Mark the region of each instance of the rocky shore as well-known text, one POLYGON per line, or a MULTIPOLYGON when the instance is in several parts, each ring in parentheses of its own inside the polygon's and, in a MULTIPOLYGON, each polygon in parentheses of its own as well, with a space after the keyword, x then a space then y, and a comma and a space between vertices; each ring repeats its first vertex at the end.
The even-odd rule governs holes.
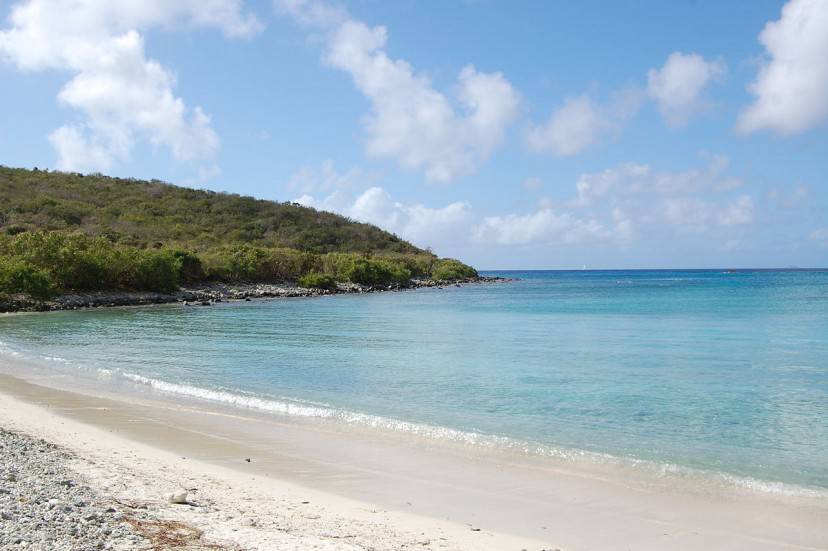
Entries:
POLYGON ((237 283, 233 284, 221 283, 213 283, 189 286, 172 293, 126 291, 98 291, 67 293, 46 301, 39 301, 23 295, 14 295, 0 301, 0 313, 69 310, 106 307, 177 303, 196 306, 206 306, 225 301, 279 298, 309 297, 338 294, 398 291, 421 288, 440 288, 470 284, 482 284, 508 281, 508 278, 492 277, 479 277, 479 278, 451 281, 440 281, 415 279, 405 283, 396 283, 385 285, 363 285, 352 283, 338 283, 336 289, 321 289, 305 288, 289 283, 237 283))
POLYGON ((126 511, 111 498, 106 498, 82 482, 76 474, 64 466, 72 459, 71 454, 48 442, 0 428, 0 549, 65 550, 153 549, 152 540, 140 532, 143 526, 154 521, 145 511, 126 511))

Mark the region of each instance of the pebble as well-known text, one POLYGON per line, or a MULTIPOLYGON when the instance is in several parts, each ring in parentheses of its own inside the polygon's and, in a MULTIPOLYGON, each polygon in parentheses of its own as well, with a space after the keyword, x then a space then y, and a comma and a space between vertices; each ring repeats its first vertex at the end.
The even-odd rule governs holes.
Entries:
POLYGON ((110 500, 95 493, 91 488, 80 484, 66 466, 72 456, 46 442, 0 428, 0 480, 4 481, 0 497, 0 549, 29 549, 35 551, 70 550, 87 550, 148 549, 148 542, 120 518, 110 500))

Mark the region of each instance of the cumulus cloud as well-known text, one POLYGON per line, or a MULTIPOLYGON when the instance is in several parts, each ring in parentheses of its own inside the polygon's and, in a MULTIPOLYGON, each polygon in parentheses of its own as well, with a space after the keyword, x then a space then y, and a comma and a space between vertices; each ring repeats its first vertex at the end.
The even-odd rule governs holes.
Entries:
POLYGON ((337 191, 320 200, 306 194, 295 200, 302 205, 340 213, 356 220, 373 224, 392 232, 422 247, 437 247, 457 244, 467 240, 473 218, 470 205, 465 202, 453 202, 443 207, 435 208, 427 207, 421 204, 405 204, 395 200, 381 187, 375 186, 366 190, 351 200, 341 191, 337 191))
POLYGON ((577 197, 569 203, 574 206, 589 206, 612 192, 631 193, 639 191, 645 179, 650 177, 651 171, 650 166, 634 163, 626 163, 617 167, 596 173, 583 173, 575 184, 577 197))
POLYGON ((530 126, 526 134, 526 143, 531 150, 540 153, 549 153, 559 156, 571 156, 599 143, 605 137, 619 132, 623 122, 637 111, 640 104, 640 92, 633 87, 616 93, 610 103, 606 105, 596 103, 586 94, 566 100, 560 108, 553 112, 549 119, 543 124, 530 126))
POLYGON ((276 1, 277 8, 301 23, 324 35, 325 47, 324 62, 348 74, 356 87, 371 103, 371 112, 364 119, 367 153, 373 157, 393 159, 406 169, 423 170, 430 181, 447 182, 460 176, 474 173, 500 143, 506 130, 517 116, 520 100, 517 92, 501 73, 484 73, 469 65, 460 70, 452 97, 435 89, 425 75, 417 73, 406 60, 391 58, 385 50, 388 39, 387 29, 381 26, 372 27, 352 18, 343 10, 322 2, 295 0, 276 1))
POLYGON ((534 213, 483 217, 474 213, 469 203, 464 201, 454 202, 442 207, 432 208, 417 203, 407 204, 394 200, 385 189, 375 186, 352 198, 340 189, 321 199, 308 194, 299 197, 295 202, 322 210, 337 212, 353 219, 374 224, 421 246, 430 246, 440 249, 449 249, 470 244, 505 245, 567 244, 625 239, 630 235, 630 222, 620 215, 609 227, 595 219, 581 218, 571 212, 558 212, 550 205, 543 205, 534 213))
POLYGON ((709 225, 728 226, 736 226, 749 224, 753 222, 754 204, 752 197, 748 195, 742 195, 730 202, 721 205, 700 199, 696 197, 681 197, 666 199, 664 203, 664 221, 672 225, 683 226, 700 229, 706 229, 709 225))
POLYGON ((154 145, 168 148, 176 159, 185 161, 211 157, 219 147, 219 140, 210 123, 210 118, 199 107, 189 108, 174 94, 175 78, 171 72, 146 56, 143 31, 153 28, 212 27, 231 37, 251 36, 262 28, 254 16, 242 12, 240 0, 181 0, 174 2, 158 0, 131 0, 115 2, 100 0, 27 0, 14 6, 9 17, 10 27, 0 32, 0 57, 24 71, 61 70, 73 75, 57 96, 62 104, 78 110, 84 115, 81 122, 64 125, 50 134, 49 138, 58 153, 58 167, 67 170, 97 170, 109 168, 114 161, 127 159, 137 139, 144 138, 154 145))
POLYGON ((739 116, 736 129, 744 134, 762 130, 770 130, 782 136, 794 135, 812 128, 824 122, 828 117, 828 3, 823 0, 791 0, 783 7, 780 19, 767 23, 759 36, 759 40, 766 49, 767 57, 760 69, 757 78, 747 88, 756 98, 739 116))
POLYGON ((306 194, 314 192, 328 192, 338 189, 350 188, 357 183, 364 184, 375 177, 365 174, 361 169, 354 167, 343 173, 337 171, 334 163, 331 159, 327 159, 318 167, 307 166, 300 169, 293 174, 286 186, 288 190, 306 194))
POLYGON ((749 194, 734 195, 720 190, 720 183, 734 179, 727 174, 728 160, 723 156, 705 155, 706 166, 679 172, 656 170, 645 164, 628 162, 602 172, 582 174, 574 184, 575 198, 568 201, 556 201, 545 197, 539 200, 538 207, 528 212, 508 212, 492 215, 475 213, 468 202, 458 201, 439 208, 397 201, 382 187, 374 186, 358 194, 342 188, 320 198, 307 193, 295 200, 301 204, 340 213, 354 219, 375 224, 421 246, 433 246, 444 250, 477 245, 518 246, 550 246, 595 243, 627 246, 636 236, 660 234, 671 231, 707 232, 716 229, 727 238, 734 238, 728 230, 751 225, 755 218, 755 201, 749 194))
POLYGON ((747 195, 741 195, 734 200, 719 211, 717 219, 718 224, 724 226, 729 226, 749 224, 753 222, 754 210, 754 202, 751 196, 747 195))
POLYGON ((89 172, 109 169, 112 163, 112 156, 107 147, 94 143, 90 143, 89 139, 79 130, 73 126, 62 126, 49 134, 49 140, 58 155, 58 167, 65 170, 74 170, 82 172, 89 172))
POLYGON ((606 241, 612 237, 612 232, 596 219, 581 219, 568 212, 558 213, 549 208, 543 208, 534 213, 523 215, 511 214, 504 216, 486 217, 476 229, 475 236, 479 241, 504 245, 555 244, 580 243, 590 241, 606 241))
POLYGON ((627 163, 596 173, 583 173, 576 182, 576 197, 569 203, 573 206, 584 207, 589 206, 608 196, 628 196, 644 193, 652 193, 663 195, 689 194, 704 191, 726 192, 739 187, 743 184, 741 179, 725 174, 730 162, 727 157, 719 155, 704 155, 708 160, 707 166, 681 171, 659 171, 646 164, 627 163))
POLYGON ((644 235, 648 232, 663 233, 671 228, 703 232, 717 228, 724 231, 728 228, 743 227, 753 223, 755 212, 755 201, 749 194, 733 195, 733 191, 743 185, 740 179, 727 174, 729 162, 725 156, 702 154, 708 162, 703 166, 682 171, 657 170, 647 164, 635 163, 623 163, 615 167, 598 172, 581 174, 575 184, 575 197, 564 203, 576 212, 588 212, 599 220, 612 220, 612 239, 628 241, 636 234, 644 235))
POLYGON ((692 116, 704 110, 707 103, 704 98, 704 90, 711 81, 725 73, 725 65, 720 61, 708 61, 698 54, 684 54, 680 52, 673 52, 667 59, 664 65, 659 69, 652 69, 648 72, 647 95, 656 102, 662 116, 670 126, 677 127, 685 125, 692 116))

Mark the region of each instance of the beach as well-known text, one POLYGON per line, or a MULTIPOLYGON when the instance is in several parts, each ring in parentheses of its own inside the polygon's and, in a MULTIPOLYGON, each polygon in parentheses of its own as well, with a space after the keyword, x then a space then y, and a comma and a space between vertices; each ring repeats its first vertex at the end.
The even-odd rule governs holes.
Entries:
MULTIPOLYGON (((262 549, 525 549, 529 550, 628 549, 825 549, 828 544, 828 506, 823 499, 762 494, 746 489, 701 488, 681 478, 654 478, 608 466, 586 468, 581 463, 516 461, 512 456, 388 435, 380 439, 373 431, 357 431, 326 423, 279 419, 199 404, 146 398, 125 400, 51 388, 4 375, 0 379, 0 427, 52 443, 73 456, 67 465, 79 482, 91 488, 122 515, 137 511, 153 521, 174 522, 192 528, 193 548, 262 549), (183 492, 192 505, 169 503, 169 494, 183 492)), ((4 487, 14 493, 14 485, 6 481, 4 487)))

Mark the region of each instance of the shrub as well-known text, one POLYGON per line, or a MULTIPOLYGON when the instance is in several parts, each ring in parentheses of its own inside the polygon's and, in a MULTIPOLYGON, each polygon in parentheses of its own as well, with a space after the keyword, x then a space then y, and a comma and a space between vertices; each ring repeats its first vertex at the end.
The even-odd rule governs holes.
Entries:
POLYGON ((55 294, 55 290, 47 272, 19 259, 8 257, 0 257, 0 295, 23 293, 37 299, 47 299, 55 294))
POLYGON ((336 281, 330 275, 315 272, 304 275, 297 280, 300 287, 332 290, 336 288, 336 281))
POLYGON ((91 238, 81 235, 39 231, 23 233, 15 236, 6 247, 6 253, 20 258, 39 268, 49 272, 55 285, 62 289, 97 289, 106 288, 114 284, 114 270, 117 266, 112 257, 113 247, 107 240, 100 238, 91 238))
POLYGON ((283 248, 268 249, 244 245, 240 247, 213 250, 203 256, 205 273, 209 279, 235 281, 294 281, 300 276, 319 269, 319 258, 314 254, 283 248))
POLYGON ((7 234, 11 236, 17 235, 26 231, 28 230, 23 226, 16 225, 12 225, 5 228, 6 235, 7 234))
POLYGON ((119 251, 117 282, 118 286, 129 289, 148 291, 167 292, 175 291, 178 287, 181 263, 172 251, 162 250, 153 250, 130 249, 119 251))
POLYGON ((385 260, 365 258, 360 258, 353 261, 345 270, 344 274, 349 281, 367 285, 382 284, 394 282, 407 282, 411 277, 411 272, 402 265, 385 260))
POLYGON ((436 262, 431 274, 432 279, 439 281, 458 280, 478 277, 478 273, 473 268, 454 259, 443 259, 436 262))
POLYGON ((434 256, 426 254, 400 254, 390 253, 378 255, 376 258, 382 259, 404 266, 410 273, 411 277, 426 277, 430 275, 434 263, 436 259, 434 256))
POLYGON ((195 282, 204 280, 206 276, 202 263, 198 256, 192 252, 181 250, 173 250, 172 254, 177 263, 178 275, 179 282, 195 282))

